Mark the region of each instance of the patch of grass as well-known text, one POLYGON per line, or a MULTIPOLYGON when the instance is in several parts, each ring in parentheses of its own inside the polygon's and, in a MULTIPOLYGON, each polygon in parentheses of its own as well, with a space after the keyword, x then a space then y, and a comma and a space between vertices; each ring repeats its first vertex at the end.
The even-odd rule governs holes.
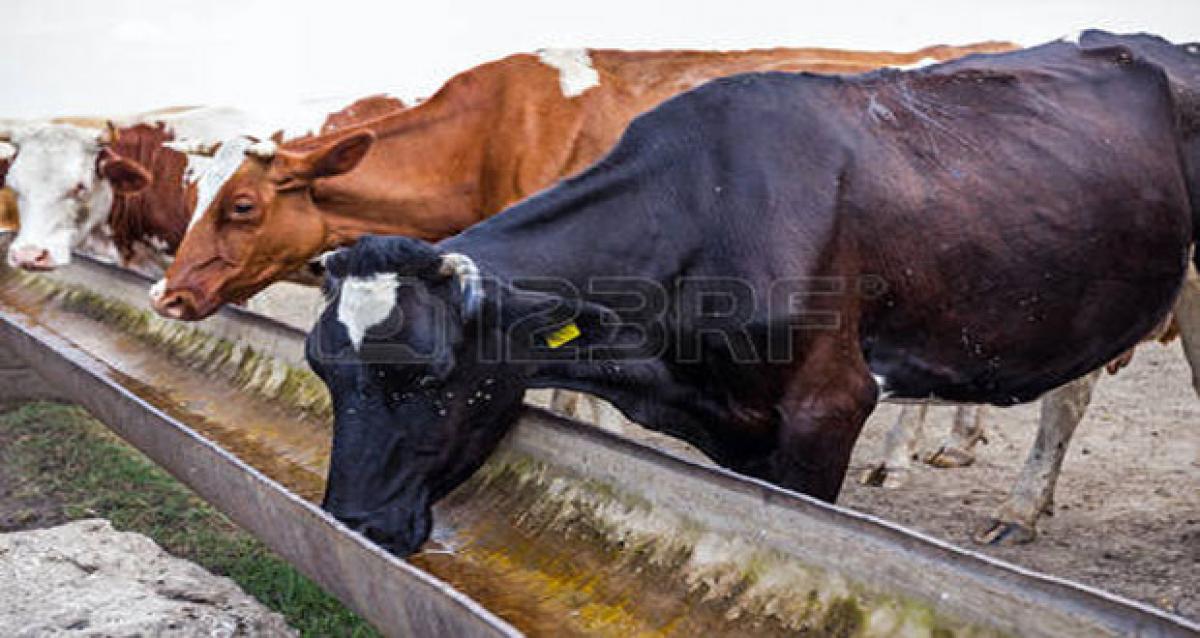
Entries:
POLYGON ((229 577, 266 606, 282 614, 304 636, 376 637, 378 633, 368 624, 136 450, 126 444, 78 407, 49 403, 29 403, 0 416, 0 461, 8 478, 20 484, 15 489, 26 496, 39 495, 58 504, 67 519, 101 517, 111 520, 116 528, 145 534, 174 555, 196 562, 215 573, 229 577))

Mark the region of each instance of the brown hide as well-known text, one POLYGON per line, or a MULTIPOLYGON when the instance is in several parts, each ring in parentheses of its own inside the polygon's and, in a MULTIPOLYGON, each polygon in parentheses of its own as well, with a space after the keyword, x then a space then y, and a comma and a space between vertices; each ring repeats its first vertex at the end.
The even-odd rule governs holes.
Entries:
POLYGON ((589 165, 609 149, 634 117, 681 92, 718 77, 753 71, 857 73, 885 66, 904 66, 932 59, 941 61, 973 53, 999 52, 1017 48, 1009 43, 990 42, 963 47, 935 46, 908 53, 870 52, 823 49, 776 49, 736 52, 591 50, 589 56, 600 82, 577 96, 566 96, 560 84, 560 71, 532 54, 518 54, 474 68, 452 78, 438 93, 420 105, 324 136, 300 139, 282 146, 272 161, 248 157, 190 231, 167 275, 167 290, 156 306, 166 316, 195 320, 209 315, 225 302, 242 301, 324 251, 352 243, 364 233, 407 235, 431 241, 445 238, 589 165), (367 130, 376 140, 358 165, 338 147, 340 141, 367 130), (353 169, 344 174, 319 169, 323 166, 348 164, 353 169), (324 160, 340 153, 333 165, 324 160))
POLYGON ((150 173, 153 179, 149 186, 135 193, 123 193, 116 188, 109 220, 114 242, 123 258, 128 260, 133 257, 137 243, 158 240, 166 246, 168 252, 173 252, 179 245, 187 226, 194 198, 183 182, 188 160, 184 154, 164 147, 162 143, 170 141, 175 137, 162 124, 152 125, 141 124, 117 130, 109 149, 116 155, 136 162, 150 173))
POLYGON ((5 180, 10 163, 8 160, 0 160, 0 233, 7 232, 15 233, 19 228, 19 220, 15 193, 5 186, 5 180))
POLYGON ((320 135, 327 135, 351 127, 359 125, 363 122, 387 115, 406 108, 404 102, 397 98, 382 94, 377 94, 360 99, 339 111, 331 114, 327 117, 320 131, 320 135))

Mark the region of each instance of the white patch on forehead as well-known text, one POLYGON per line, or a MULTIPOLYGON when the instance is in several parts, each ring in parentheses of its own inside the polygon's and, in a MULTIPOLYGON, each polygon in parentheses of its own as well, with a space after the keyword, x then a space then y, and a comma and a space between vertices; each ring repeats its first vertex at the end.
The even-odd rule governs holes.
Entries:
POLYGON ((585 49, 543 49, 538 51, 539 61, 559 71, 559 78, 560 88, 564 96, 568 98, 579 96, 587 90, 600 84, 599 74, 593 67, 589 52, 585 49))
POLYGON ((0 161, 10 160, 15 156, 17 151, 16 147, 9 143, 0 141, 0 161))
POLYGON ((245 152, 253 143, 250 139, 243 137, 238 137, 224 142, 200 177, 197 182, 197 203, 188 227, 189 231, 194 226, 213 202, 220 190, 242 164, 245 160, 245 152))
POLYGON ((356 351, 360 348, 366 331, 384 321, 390 315, 395 303, 395 296, 399 277, 394 273, 379 273, 366 278, 352 277, 346 278, 342 284, 338 309, 338 319, 345 327, 356 351))

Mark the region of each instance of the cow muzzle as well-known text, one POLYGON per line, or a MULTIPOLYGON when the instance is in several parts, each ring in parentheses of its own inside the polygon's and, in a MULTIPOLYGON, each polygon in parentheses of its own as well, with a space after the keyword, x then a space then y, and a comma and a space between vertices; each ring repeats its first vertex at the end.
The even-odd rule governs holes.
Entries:
POLYGON ((27 245, 11 249, 8 254, 10 266, 17 267, 31 271, 46 271, 54 269, 56 265, 55 261, 49 250, 44 248, 27 245))
POLYGON ((390 552, 401 557, 408 556, 418 551, 429 540, 432 530, 432 513, 425 509, 407 512, 395 509, 384 512, 378 512, 367 516, 330 512, 338 519, 356 532, 390 552))
POLYGON ((163 290, 156 285, 151 291, 151 300, 154 310, 160 315, 169 319, 184 321, 194 321, 203 318, 195 295, 188 290, 163 290))

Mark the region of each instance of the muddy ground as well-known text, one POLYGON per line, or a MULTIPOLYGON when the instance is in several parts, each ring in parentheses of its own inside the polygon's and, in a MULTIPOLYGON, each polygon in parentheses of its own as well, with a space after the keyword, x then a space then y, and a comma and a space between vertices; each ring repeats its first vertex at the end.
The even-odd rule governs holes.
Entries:
MULTIPOLYGON (((878 456, 883 436, 899 411, 898 405, 884 405, 870 418, 856 451, 839 504, 879 516, 1026 567, 1090 584, 1200 620, 1200 403, 1191 388, 1188 368, 1178 343, 1167 346, 1149 345, 1140 348, 1132 365, 1114 377, 1104 377, 1097 386, 1092 405, 1069 448, 1051 517, 1042 518, 1039 538, 1032 544, 1013 547, 982 547, 971 542, 971 531, 1004 499, 1034 438, 1038 412, 1036 404, 988 411, 988 444, 977 447, 977 462, 971 467, 947 470, 916 464, 906 487, 895 491, 862 486, 856 481, 863 467, 878 456)), ((953 409, 933 408, 926 429, 927 446, 933 446, 948 429, 953 409)))

